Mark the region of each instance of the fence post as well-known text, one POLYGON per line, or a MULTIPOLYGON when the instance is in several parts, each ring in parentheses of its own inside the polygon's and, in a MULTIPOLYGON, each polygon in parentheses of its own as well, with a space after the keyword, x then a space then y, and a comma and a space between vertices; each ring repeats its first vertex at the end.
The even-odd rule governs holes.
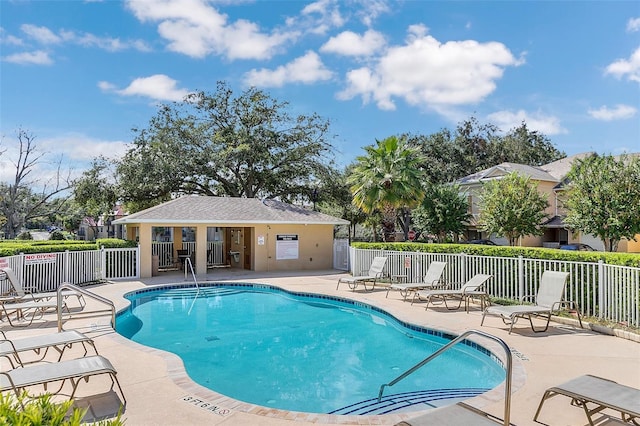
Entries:
POLYGON ((63 257, 64 271, 64 278, 62 282, 71 282, 70 277, 70 262, 69 258, 70 254, 69 250, 65 250, 63 257))
POLYGON ((101 279, 106 281, 107 277, 106 253, 104 246, 101 246, 100 252, 101 266, 101 279))
POLYGON ((461 269, 459 283, 463 283, 467 282, 467 261, 466 263, 467 256, 465 252, 461 253, 461 260, 460 265, 461 263, 461 269))
POLYGON ((604 263, 601 258, 598 262, 598 276, 597 280, 598 288, 598 304, 597 306, 598 316, 600 319, 605 318, 606 310, 607 306, 605 298, 606 281, 604 269, 604 263))
POLYGON ((521 255, 519 256, 518 257, 518 301, 522 301, 525 295, 525 291, 524 268, 524 259, 522 255, 521 255))
POLYGON ((22 281, 20 282, 25 282, 26 271, 25 266, 25 254, 21 252, 19 255, 20 255, 19 262, 20 268, 20 274, 17 278, 22 281))
POLYGON ((141 267, 140 262, 140 244, 138 244, 136 248, 136 278, 140 278, 140 269, 141 267))

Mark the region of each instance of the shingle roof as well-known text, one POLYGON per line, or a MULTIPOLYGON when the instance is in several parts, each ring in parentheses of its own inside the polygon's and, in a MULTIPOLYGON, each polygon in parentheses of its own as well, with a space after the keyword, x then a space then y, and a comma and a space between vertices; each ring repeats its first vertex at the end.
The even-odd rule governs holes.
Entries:
POLYGON ((348 221, 301 207, 273 200, 262 200, 255 198, 218 197, 196 196, 184 196, 176 199, 130 215, 113 222, 117 224, 136 223, 171 223, 190 224, 205 223, 209 224, 224 223, 230 223, 247 224, 251 223, 270 224, 332 224, 336 225, 349 224, 348 221))
POLYGON ((513 172, 517 172, 534 180, 543 181, 559 182, 556 178, 539 167, 530 166, 516 163, 510 163, 506 162, 500 164, 473 174, 464 177, 458 180, 458 183, 463 184, 470 184, 477 183, 483 180, 503 176, 513 172))

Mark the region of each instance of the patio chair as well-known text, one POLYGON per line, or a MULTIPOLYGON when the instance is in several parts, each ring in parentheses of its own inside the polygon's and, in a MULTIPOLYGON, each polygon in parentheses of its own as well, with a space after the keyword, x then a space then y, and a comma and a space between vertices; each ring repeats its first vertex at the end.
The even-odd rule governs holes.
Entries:
POLYGON ((446 262, 435 261, 430 263, 424 276, 422 282, 410 283, 392 283, 388 288, 386 298, 388 295, 390 290, 398 290, 406 301, 408 294, 419 290, 430 289, 446 288, 446 284, 442 279, 442 275, 446 266, 446 262))
POLYGON ((30 363, 41 361, 45 358, 50 349, 57 351, 59 355, 56 361, 60 361, 66 349, 77 343, 82 344, 84 351, 84 356, 88 354, 87 345, 91 346, 96 355, 99 354, 92 339, 85 335, 75 330, 71 330, 17 339, 8 339, 4 331, 0 330, 0 357, 4 357, 8 359, 12 368, 15 368, 14 360, 17 365, 23 366, 30 363), (34 360, 24 361, 20 355, 21 352, 29 352, 34 351, 38 358, 34 360))
POLYGON ((107 374, 111 377, 111 390, 116 383, 125 405, 126 400, 116 376, 117 372, 108 359, 98 355, 97 355, 51 363, 33 364, 24 367, 20 367, 7 371, 0 371, 0 392, 13 391, 17 398, 28 387, 43 385, 47 393, 59 394, 67 380, 71 383, 72 389, 69 399, 73 399, 81 380, 87 381, 92 376, 107 374), (61 382, 58 389, 53 392, 47 389, 47 385, 56 382, 61 382))
POLYGON ((469 312, 469 303, 472 298, 480 298, 483 306, 488 302, 488 295, 484 289, 486 282, 493 276, 486 274, 477 274, 461 286, 461 289, 447 289, 425 290, 414 292, 414 296, 412 300, 412 304, 417 300, 425 300, 427 303, 425 309, 426 311, 430 304, 436 304, 439 302, 444 304, 447 310, 456 310, 460 308, 463 302, 465 303, 465 311, 469 312), (449 307, 447 300, 458 300, 458 305, 453 307, 449 307))
MULTIPOLYGON (((519 318, 528 318, 531 328, 535 332, 543 332, 547 331, 552 313, 556 311, 569 302, 563 300, 564 291, 569 274, 568 272, 550 271, 544 271, 541 277, 539 289, 534 299, 533 304, 525 304, 505 306, 501 305, 494 305, 489 307, 484 310, 481 323, 482 326, 487 315, 499 316, 505 324, 509 325, 509 335, 513 327, 519 318), (544 329, 535 329, 531 316, 537 316, 546 317, 546 323, 544 329)), ((582 327, 579 311, 576 306, 580 327, 582 327)), ((523 299, 531 299, 533 296, 527 296, 523 299)))
POLYGON ((543 395, 533 420, 536 422, 545 401, 557 395, 561 395, 571 398, 571 405, 582 407, 587 417, 590 426, 594 426, 592 415, 606 409, 610 409, 621 413, 622 422, 637 424, 640 419, 640 390, 620 384, 610 380, 591 375, 583 375, 557 386, 547 389, 543 395), (591 409, 588 404, 594 404, 591 409))
POLYGON ((367 283, 372 283, 372 286, 370 290, 373 290, 377 281, 381 279, 384 275, 383 270, 387 261, 387 257, 375 257, 372 262, 368 271, 363 271, 363 274, 359 276, 341 277, 338 281, 336 291, 341 283, 346 283, 351 290, 355 290, 360 283, 364 286, 365 291, 367 291, 367 283))
MULTIPOLYGON (((57 291, 50 292, 30 293, 26 293, 22 284, 11 267, 6 267, 4 268, 0 268, 0 276, 4 272, 8 281, 13 289, 13 293, 23 302, 30 301, 39 301, 43 300, 46 301, 57 298, 57 291)), ((76 297, 81 308, 85 308, 86 302, 83 295, 79 292, 72 290, 62 290, 62 296, 65 300, 72 296, 76 297)))

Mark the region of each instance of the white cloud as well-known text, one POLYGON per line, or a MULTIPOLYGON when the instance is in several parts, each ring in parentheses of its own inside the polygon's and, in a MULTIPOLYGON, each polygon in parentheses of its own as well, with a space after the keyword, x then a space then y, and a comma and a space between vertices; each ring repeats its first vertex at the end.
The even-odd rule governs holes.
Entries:
POLYGON ((39 43, 47 45, 52 44, 58 44, 63 42, 63 38, 59 36, 54 33, 49 29, 45 27, 39 27, 34 25, 28 24, 23 24, 20 28, 27 36, 39 43))
POLYGON ((304 56, 300 57, 285 65, 279 67, 274 70, 263 69, 259 70, 253 70, 245 74, 244 80, 247 85, 263 87, 280 87, 287 83, 297 83, 310 84, 319 81, 329 80, 332 76, 332 72, 325 67, 320 58, 315 52, 307 52, 304 56))
POLYGON ((362 23, 363 23, 368 27, 372 26, 374 22, 380 15, 388 13, 392 10, 387 0, 359 0, 356 2, 361 4, 361 8, 357 13, 362 23))
POLYGON ((369 56, 375 53, 380 53, 380 50, 385 46, 386 42, 384 35, 374 30, 368 30, 362 35, 349 31, 345 31, 329 39, 320 49, 322 52, 333 53, 346 56, 369 56))
POLYGON ((473 104, 481 101, 496 89, 496 80, 501 78, 506 67, 520 65, 523 61, 514 57, 512 53, 502 43, 494 42, 481 43, 473 40, 442 42, 427 34, 427 28, 422 25, 414 25, 409 28, 406 43, 401 46, 390 47, 380 58, 374 67, 366 67, 349 71, 346 76, 348 86, 336 96, 340 99, 351 99, 360 95, 365 103, 373 98, 380 109, 395 110, 395 98, 402 98, 409 104, 437 109, 443 106, 473 104))
POLYGON ((72 32, 68 34, 72 37, 71 40, 76 44, 86 47, 97 47, 104 50, 112 52, 132 49, 143 52, 148 52, 152 50, 148 44, 141 40, 131 40, 123 41, 118 38, 104 37, 99 37, 89 33, 77 34, 72 32))
POLYGON ((604 74, 613 74, 615 77, 620 78, 626 76, 628 80, 640 82, 640 48, 637 48, 628 60, 620 59, 607 66, 604 74))
POLYGON ((37 51, 29 52, 25 52, 8 55, 2 58, 4 61, 17 64, 26 64, 45 65, 49 65, 53 64, 53 61, 49 55, 49 53, 44 51, 39 50, 37 51))
POLYGON ((554 135, 568 133, 560 124, 560 120, 556 117, 545 115, 541 113, 528 113, 522 109, 516 112, 508 111, 499 111, 488 115, 489 121, 497 126, 504 132, 519 127, 524 121, 528 129, 540 132, 546 135, 554 135))
POLYGON ((331 29, 341 27, 345 24, 345 20, 339 10, 339 3, 335 0, 320 0, 305 6, 301 12, 301 16, 307 18, 305 22, 305 26, 310 33, 324 35, 331 29))
POLYGON ((6 33, 6 30, 2 27, 0 27, 0 44, 12 45, 17 46, 21 46, 24 44, 23 40, 15 36, 6 33))
POLYGON ((197 58, 202 58, 212 53, 225 56, 230 59, 267 59, 273 56, 285 42, 296 37, 297 33, 282 33, 275 31, 270 34, 262 33, 256 24, 245 20, 239 20, 229 24, 227 15, 221 13, 212 7, 204 0, 128 0, 126 5, 141 22, 158 22, 158 33, 169 42, 168 48, 173 51, 197 58))
POLYGON ((618 104, 614 108, 610 108, 606 106, 603 106, 596 110, 588 110, 589 115, 596 119, 604 121, 609 121, 632 118, 637 112, 637 108, 628 105, 618 104))
POLYGON ((626 28, 627 32, 633 32, 640 31, 640 18, 630 18, 628 22, 626 28))
POLYGON ((158 74, 151 76, 138 78, 132 81, 128 87, 119 90, 116 86, 111 83, 104 81, 98 82, 98 87, 105 92, 114 92, 123 96, 142 96, 161 101, 182 101, 185 96, 189 94, 189 90, 177 88, 177 81, 163 74, 158 74))

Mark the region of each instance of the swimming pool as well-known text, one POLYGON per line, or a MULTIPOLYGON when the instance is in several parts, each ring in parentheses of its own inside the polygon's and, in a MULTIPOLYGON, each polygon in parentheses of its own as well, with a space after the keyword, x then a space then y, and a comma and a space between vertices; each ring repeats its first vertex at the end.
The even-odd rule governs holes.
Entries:
POLYGON ((132 305, 117 316, 116 331, 141 344, 175 353, 183 360, 186 371, 195 382, 229 397, 262 406, 295 411, 344 414, 376 414, 421 410, 471 397, 494 387, 504 380, 504 368, 488 350, 474 344, 459 345, 388 390, 379 405, 376 400, 380 385, 388 382, 447 343, 453 336, 405 323, 374 307, 342 298, 287 291, 267 285, 237 283, 229 284, 207 283, 198 290, 180 285, 139 291, 126 295, 132 305))

